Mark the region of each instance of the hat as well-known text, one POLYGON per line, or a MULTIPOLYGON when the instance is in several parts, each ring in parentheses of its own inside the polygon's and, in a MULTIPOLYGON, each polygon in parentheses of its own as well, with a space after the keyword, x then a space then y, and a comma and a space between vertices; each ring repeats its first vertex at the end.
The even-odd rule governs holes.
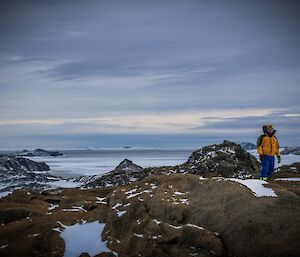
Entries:
POLYGON ((271 128, 271 129, 275 130, 274 129, 272 124, 265 124, 265 126, 264 124, 262 128, 264 133, 266 133, 267 129, 271 128))

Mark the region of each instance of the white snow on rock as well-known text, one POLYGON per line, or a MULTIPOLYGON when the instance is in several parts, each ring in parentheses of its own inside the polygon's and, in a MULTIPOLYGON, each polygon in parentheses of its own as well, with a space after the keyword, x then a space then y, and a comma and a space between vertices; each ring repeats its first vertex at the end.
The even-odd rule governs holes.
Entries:
POLYGON ((186 193, 181 192, 177 191, 176 191, 172 194, 177 195, 185 195, 186 193))
POLYGON ((107 197, 99 198, 101 197, 96 197, 97 200, 99 200, 95 202, 98 203, 102 204, 107 205, 107 202, 103 200, 107 199, 105 198, 107 197))
POLYGON ((68 257, 79 256, 82 252, 86 252, 90 255, 93 256, 99 253, 104 252, 112 252, 107 246, 106 241, 101 240, 101 235, 105 226, 105 223, 100 223, 97 221, 89 223, 81 224, 76 224, 69 226, 63 225, 63 229, 52 229, 55 231, 60 232, 60 236, 64 239, 65 243, 65 248, 64 257, 68 257))
POLYGON ((193 224, 186 224, 179 226, 175 226, 171 224, 166 224, 175 229, 180 229, 184 227, 184 226, 187 227, 192 227, 202 230, 204 230, 204 228, 200 226, 193 224))
POLYGON ((59 207, 59 204, 50 204, 50 207, 48 207, 48 210, 54 210, 54 209, 59 207))
POLYGON ((269 183, 266 181, 255 179, 244 179, 246 180, 231 178, 229 179, 225 179, 228 180, 233 181, 241 184, 247 187, 253 192, 255 196, 260 197, 277 197, 277 196, 274 190, 270 188, 268 188, 263 186, 269 183))
POLYGON ((143 234, 139 234, 135 233, 134 235, 137 237, 142 238, 145 236, 143 234))
POLYGON ((117 215, 118 217, 122 217, 126 212, 127 211, 117 211, 117 215))
POLYGON ((84 209, 83 206, 72 206, 72 208, 67 209, 63 209, 64 212, 78 212, 81 211, 86 212, 88 211, 84 209))
POLYGON ((296 178, 291 177, 289 178, 277 178, 274 180, 285 181, 300 181, 300 179, 298 176, 297 178, 295 177, 296 178))

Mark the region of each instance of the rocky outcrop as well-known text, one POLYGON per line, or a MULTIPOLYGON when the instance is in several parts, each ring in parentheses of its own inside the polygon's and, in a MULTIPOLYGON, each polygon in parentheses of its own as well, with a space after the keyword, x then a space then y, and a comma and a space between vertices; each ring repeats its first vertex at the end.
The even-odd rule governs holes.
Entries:
MULTIPOLYGON (((123 160, 114 170, 101 175, 85 176, 67 179, 67 183, 76 183, 84 186, 88 188, 95 187, 108 187, 120 185, 124 185, 139 181, 147 177, 155 175, 161 175, 177 173, 185 173, 200 174, 206 177, 219 176, 241 178, 249 178, 259 176, 260 164, 253 155, 247 152, 238 144, 225 140, 222 144, 210 145, 193 152, 186 162, 180 165, 148 168, 144 169, 127 159, 123 160)), ((43 163, 38 163, 24 158, 18 157, 5 156, 0 158, 3 161, 1 166, 3 171, 0 176, 19 176, 17 180, 13 178, 13 187, 9 188, 11 190, 17 187, 30 189, 42 190, 49 187, 45 184, 49 182, 61 180, 59 177, 49 176, 49 174, 38 174, 32 170, 44 170, 48 171, 49 167, 43 163)))
MULTIPOLYGON (((274 189, 279 197, 257 197, 247 188, 238 183, 218 178, 210 178, 204 179, 198 175, 192 174, 170 174, 150 177, 124 186, 94 189, 71 189, 48 191, 40 193, 24 190, 17 190, 12 194, 0 200, 0 219, 2 223, 0 234, 0 256, 63 256, 66 244, 60 234, 67 226, 80 223, 98 221, 105 225, 104 230, 99 232, 103 241, 105 241, 111 252, 99 253, 95 256, 117 256, 121 257, 146 256, 174 257, 183 256, 199 256, 210 257, 217 256, 238 257, 263 256, 268 257, 299 256, 300 252, 298 244, 300 220, 300 197, 287 189, 281 182, 272 181, 267 186, 274 189)), ((87 253, 78 253, 74 256, 91 256, 87 253)), ((90 236, 89 240, 99 241, 98 235, 96 239, 90 236)), ((79 234, 76 243, 79 244, 81 235, 79 234)))
POLYGON ((258 176, 260 165, 256 158, 249 153, 242 149, 240 145, 233 142, 228 141, 224 140, 223 144, 216 145, 218 144, 207 146, 192 153, 187 162, 181 166, 185 170, 189 173, 197 174, 214 173, 225 177, 242 178, 249 178, 258 176))
POLYGON ((143 168, 135 164, 131 161, 127 159, 124 159, 114 170, 106 174, 104 174, 100 176, 94 176, 90 177, 88 181, 85 182, 86 186, 90 187, 97 186, 103 187, 128 184, 132 182, 138 181, 146 177, 148 175, 144 172, 143 168))
POLYGON ((290 165, 283 165, 277 168, 273 174, 272 173, 272 178, 283 178, 296 177, 300 177, 300 162, 297 162, 290 165))
POLYGON ((49 173, 50 169, 48 165, 43 162, 39 162, 33 161, 29 159, 21 157, 17 157, 2 155, 0 158, 0 182, 1 186, 0 188, 0 192, 9 192, 19 188, 37 190, 39 191, 55 187, 63 186, 63 182, 69 182, 60 177, 53 176, 49 173))
POLYGON ((281 152, 281 154, 285 155, 287 154, 291 154, 300 155, 300 147, 285 147, 281 152))
POLYGON ((19 176, 26 175, 31 172, 36 171, 49 171, 50 169, 48 165, 43 162, 37 162, 21 157, 17 157, 5 156, 5 155, 0 157, 0 178, 5 178, 11 176, 19 176))
POLYGON ((36 149, 32 151, 30 151, 26 149, 23 150, 19 152, 17 152, 10 154, 13 156, 22 156, 27 157, 44 156, 55 156, 53 157, 63 156, 63 154, 57 151, 49 151, 42 149, 36 149))
POLYGON ((200 174, 207 177, 218 176, 238 178, 248 178, 259 177, 260 168, 260 164, 254 156, 247 152, 238 144, 226 140, 221 144, 210 145, 193 152, 186 162, 180 165, 146 168, 144 169, 127 159, 123 161, 117 166, 115 170, 105 174, 97 176, 82 177, 69 179, 72 181, 84 183, 87 187, 105 187, 110 186, 123 185, 138 181, 153 175, 161 175, 179 173, 185 173, 200 174))

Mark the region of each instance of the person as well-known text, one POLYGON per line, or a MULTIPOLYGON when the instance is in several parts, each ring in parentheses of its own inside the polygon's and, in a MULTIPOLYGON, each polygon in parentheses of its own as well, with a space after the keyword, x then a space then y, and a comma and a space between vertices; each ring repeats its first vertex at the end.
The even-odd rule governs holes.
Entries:
POLYGON ((260 179, 265 180, 267 180, 271 175, 274 170, 275 162, 275 155, 277 156, 278 162, 279 164, 281 161, 280 152, 279 148, 279 144, 278 140, 275 135, 276 131, 271 124, 267 124, 262 127, 264 133, 258 138, 257 143, 257 149, 262 166, 260 177, 260 179))

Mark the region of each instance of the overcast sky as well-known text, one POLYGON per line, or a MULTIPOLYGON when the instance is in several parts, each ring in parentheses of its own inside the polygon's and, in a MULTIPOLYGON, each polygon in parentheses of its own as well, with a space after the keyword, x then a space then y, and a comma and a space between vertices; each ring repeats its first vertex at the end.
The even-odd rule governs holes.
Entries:
POLYGON ((5 0, 0 3, 0 148, 42 147, 49 148, 96 147, 123 144, 184 145, 201 144, 201 140, 211 141, 225 139, 255 142, 261 131, 261 125, 271 122, 278 130, 277 135, 283 145, 300 145, 300 4, 295 1, 215 1, 201 0, 169 1, 117 0, 81 1, 53 0, 19 1, 5 0))

